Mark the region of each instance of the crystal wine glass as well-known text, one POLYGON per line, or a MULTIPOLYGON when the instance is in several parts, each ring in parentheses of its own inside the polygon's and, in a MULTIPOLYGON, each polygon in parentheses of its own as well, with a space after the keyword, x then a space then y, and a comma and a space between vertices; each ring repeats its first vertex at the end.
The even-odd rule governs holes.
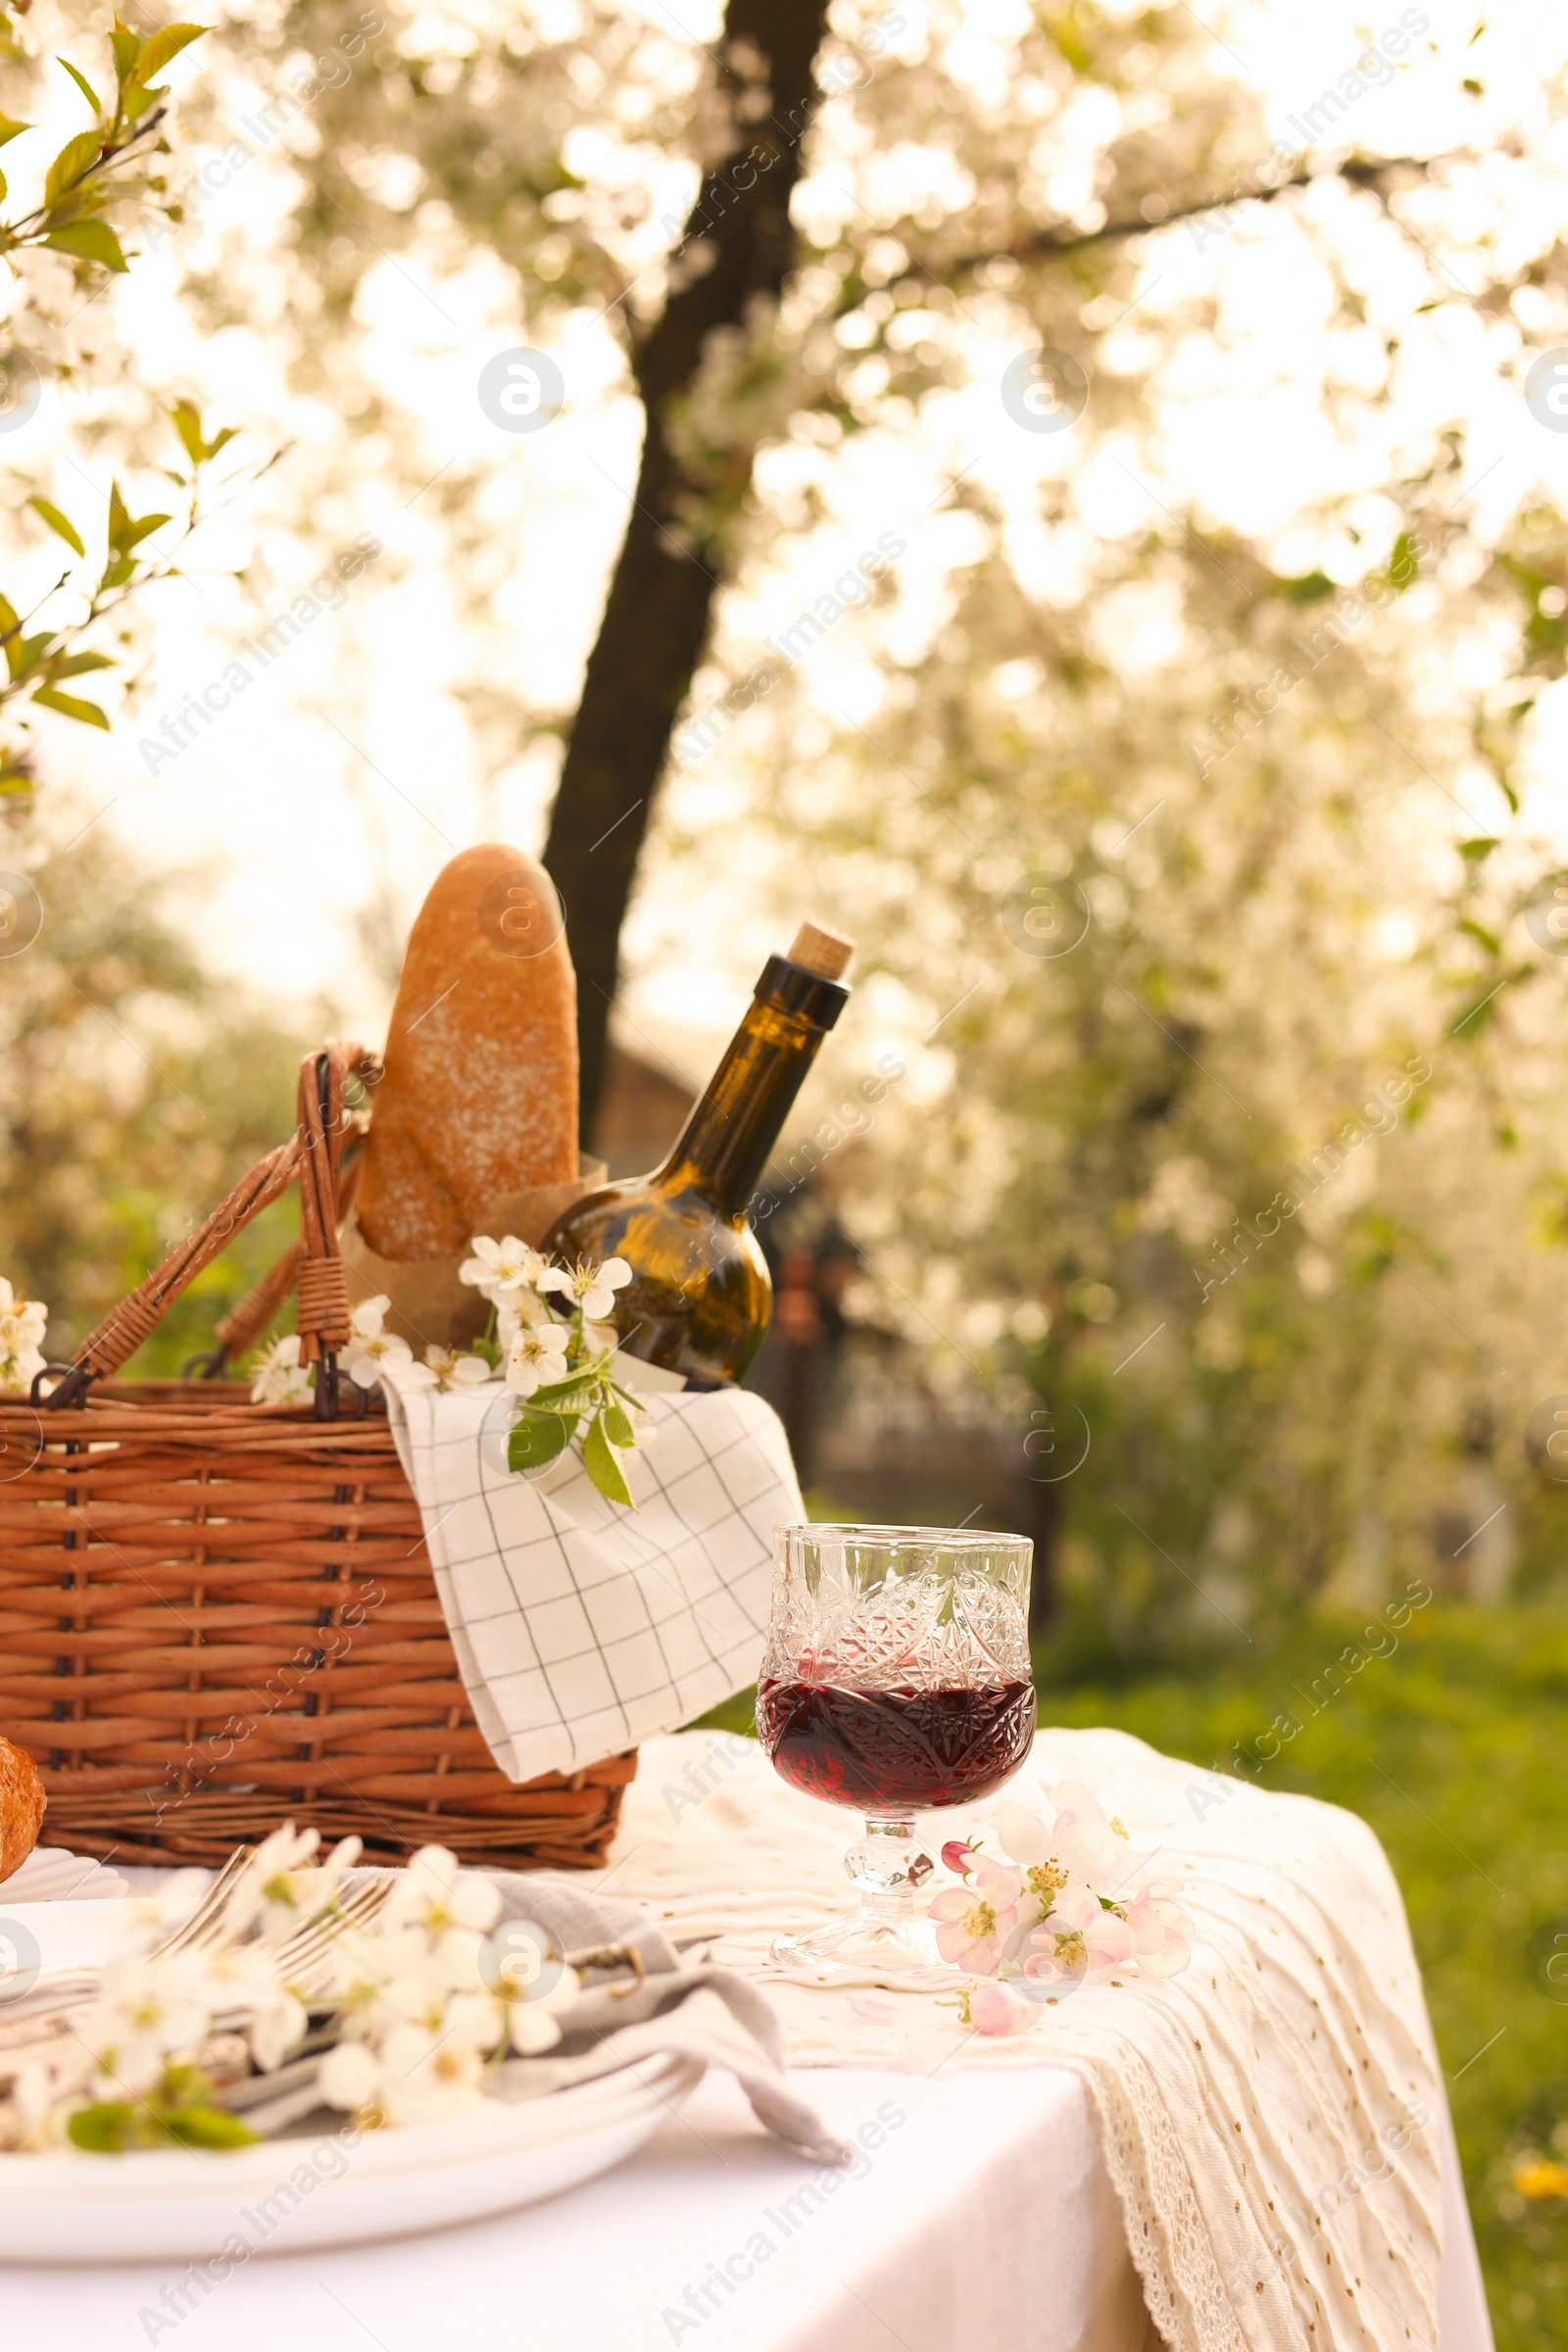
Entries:
POLYGON ((1036 1708, 1027 1639, 1031 1541, 985 1531, 816 1524, 777 1531, 769 1634, 758 1690, 757 1724, 761 1746, 781 1778, 808 1794, 861 1810, 865 1835, 846 1853, 845 1870, 861 1894, 858 1911, 811 1936, 775 1942, 774 1957, 830 1982, 906 1974, 938 1965, 934 1938, 911 1899, 935 1869, 914 1832, 913 1814, 976 1800, 997 1790, 1023 1764, 1033 1741, 1036 1708))

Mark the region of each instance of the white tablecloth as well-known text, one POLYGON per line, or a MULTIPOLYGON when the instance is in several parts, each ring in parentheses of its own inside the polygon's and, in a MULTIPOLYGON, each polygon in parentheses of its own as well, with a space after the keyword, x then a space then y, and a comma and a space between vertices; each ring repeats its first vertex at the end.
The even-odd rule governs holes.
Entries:
MULTIPOLYGON (((201 2298, 180 2286, 176 2265, 90 2272, 10 2271, 0 2280, 5 2344, 16 2352, 138 2352, 151 2343, 189 2352, 427 2352, 445 2345, 482 2352, 665 2352, 676 2344, 710 2352, 957 2352, 965 2344, 1005 2344, 1011 2352, 1155 2352, 1080 2080, 1057 2069, 984 2077, 955 2074, 935 2078, 817 2069, 808 2079, 812 2100, 848 2136, 883 2110, 901 2116, 863 2174, 823 2196, 810 2185, 822 2178, 760 2133, 732 2082, 710 2077, 679 2116, 621 2170, 555 2201, 493 2222, 387 2245, 257 2261, 201 2298)), ((1491 2343, 1464 2206, 1449 2194, 1438 2352, 1490 2352, 1491 2343)))
MULTIPOLYGON (((329 2352, 358 2343, 406 2352, 449 2344, 494 2352, 654 2352, 693 2343, 707 2352, 954 2352, 966 2343, 1005 2342, 1012 2352, 1156 2352, 1082 2075, 1050 2062, 970 2071, 977 2049, 948 2052, 909 2036, 890 2060, 852 2067, 818 2063, 799 2078, 804 2094, 850 2139, 870 2122, 880 2142, 854 2175, 831 2175, 804 2163, 761 2133, 732 2082, 710 2078, 641 2153, 614 2173, 548 2204, 483 2224, 381 2246, 292 2256, 282 2250, 234 2273, 204 2297, 181 2285, 179 2266, 0 2275, 0 2314, 7 2352, 117 2352, 176 2342, 180 2352, 329 2352)), ((712 1742, 693 1738, 653 1745, 627 1810, 613 1889, 628 1889, 660 1858, 674 1826, 702 1845, 755 1760, 686 1776, 712 1742), (694 1785, 709 1791, 693 1818, 680 1799, 694 1785)), ((1445 2100, 1432 2122, 1444 2191, 1437 2338, 1424 2352, 1493 2352, 1445 2100)), ((759 1885, 759 1852, 736 1861, 728 1892, 759 1885)), ((785 1994, 795 2031, 813 2037, 809 1996, 785 1994)))

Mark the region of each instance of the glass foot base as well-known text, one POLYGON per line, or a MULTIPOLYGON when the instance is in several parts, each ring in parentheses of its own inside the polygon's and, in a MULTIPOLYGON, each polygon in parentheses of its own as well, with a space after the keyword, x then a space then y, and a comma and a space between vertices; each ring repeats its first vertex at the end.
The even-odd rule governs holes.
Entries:
POLYGON ((930 1924, 915 1916, 891 1916, 867 1905, 863 1910, 808 1936, 777 1938, 770 1949, 775 1965, 800 1982, 835 1986, 877 1985, 907 1989, 941 1988, 953 1981, 954 1972, 941 1960, 930 1924))

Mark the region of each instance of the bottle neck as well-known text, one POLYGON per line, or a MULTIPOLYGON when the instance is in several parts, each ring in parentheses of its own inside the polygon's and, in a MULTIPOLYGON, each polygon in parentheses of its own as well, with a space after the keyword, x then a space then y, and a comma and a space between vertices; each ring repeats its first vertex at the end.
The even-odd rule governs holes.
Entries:
POLYGON ((708 1086, 656 1178, 662 1189, 695 1189, 718 1213, 736 1223, 744 1215, 785 1120, 825 1035, 825 1028, 803 1013, 756 998, 708 1086))

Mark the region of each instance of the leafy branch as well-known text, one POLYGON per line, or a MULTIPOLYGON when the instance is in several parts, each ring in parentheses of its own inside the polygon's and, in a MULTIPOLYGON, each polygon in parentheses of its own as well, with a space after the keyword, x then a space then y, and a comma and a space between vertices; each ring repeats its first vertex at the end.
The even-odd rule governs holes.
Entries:
POLYGON ((588 1476, 606 1498, 626 1507, 636 1507, 615 1451, 635 1446, 638 1438, 631 1414, 642 1409, 638 1398, 609 1376, 612 1349, 586 1356, 564 1381, 540 1388, 521 1403, 518 1418, 509 1437, 508 1467, 517 1472, 541 1468, 557 1458, 583 1428, 582 1460, 588 1476))
POLYGON ((583 1466, 594 1485, 609 1500, 626 1508, 636 1507, 617 1454, 637 1447, 647 1414, 646 1402, 611 1377, 617 1338, 593 1319, 611 1313, 613 1291, 631 1278, 624 1261, 612 1258, 601 1267, 541 1268, 530 1287, 533 1299, 504 1347, 497 1342, 494 1300, 490 1330, 476 1350, 501 1363, 505 1379, 518 1396, 518 1413, 508 1440, 508 1463, 514 1473, 542 1469, 558 1458, 580 1433, 583 1466), (546 1293, 564 1293, 573 1302, 572 1311, 559 1320, 550 1309, 546 1293))
MULTIPOLYGON (((120 658, 82 641, 115 614, 127 598, 151 584, 180 574, 174 557, 199 527, 270 467, 280 452, 224 477, 217 501, 207 504, 209 468, 236 434, 229 426, 207 437, 195 404, 180 400, 169 410, 189 466, 163 468, 166 477, 186 493, 173 545, 160 552, 145 548, 152 535, 177 518, 172 512, 131 514, 117 481, 111 485, 104 559, 80 571, 70 565, 27 612, 21 614, 0 592, 0 643, 5 653, 6 674, 0 681, 0 711, 24 702, 107 731, 111 721, 101 706, 65 690, 66 683, 90 673, 115 668, 120 658), (64 622, 31 630, 29 624, 71 584, 83 601, 77 614, 64 622)), ((85 565, 88 548, 72 519, 49 500, 34 494, 25 503, 85 565)), ((25 756, 0 747, 0 797, 24 795, 32 789, 31 769, 25 756)))
MULTIPOLYGON (((66 58, 57 59, 92 109, 93 126, 70 138, 47 169, 42 203, 11 221, 0 223, 0 255, 29 248, 53 250, 121 274, 129 268, 118 235, 102 215, 117 200, 163 192, 161 179, 111 176, 169 149, 161 135, 169 90, 154 77, 207 28, 187 24, 170 24, 144 38, 116 18, 110 36, 116 78, 113 106, 106 107, 85 75, 66 58)), ((33 126, 0 114, 0 148, 33 126)), ((0 201, 9 193, 4 173, 0 171, 0 201)), ((165 208, 175 219, 179 208, 165 208)))

